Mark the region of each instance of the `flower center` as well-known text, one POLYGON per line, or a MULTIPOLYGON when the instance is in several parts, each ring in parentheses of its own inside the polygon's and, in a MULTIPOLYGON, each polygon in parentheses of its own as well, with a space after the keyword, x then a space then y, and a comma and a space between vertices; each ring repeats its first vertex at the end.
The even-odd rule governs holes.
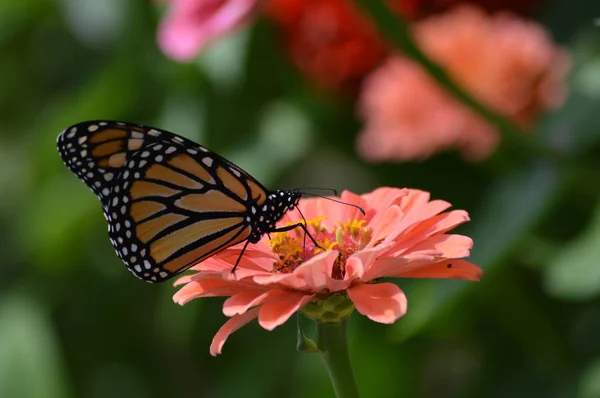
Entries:
POLYGON ((307 236, 301 226, 286 232, 274 233, 268 243, 278 259, 273 263, 272 273, 289 273, 305 261, 324 251, 337 251, 338 255, 333 268, 332 277, 336 279, 343 279, 345 272, 345 264, 348 257, 355 252, 362 249, 370 242, 372 235, 372 229, 364 226, 365 220, 350 220, 344 224, 340 222, 333 231, 329 230, 322 226, 322 220, 327 217, 323 216, 306 220, 307 228, 310 234, 318 244, 318 246, 307 236))

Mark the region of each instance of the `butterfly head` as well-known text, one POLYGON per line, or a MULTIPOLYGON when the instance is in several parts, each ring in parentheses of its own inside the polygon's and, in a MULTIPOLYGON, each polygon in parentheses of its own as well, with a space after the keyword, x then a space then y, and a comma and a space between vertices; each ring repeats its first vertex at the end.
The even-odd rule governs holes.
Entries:
POLYGON ((296 208, 303 194, 296 190, 277 190, 269 193, 266 200, 261 207, 255 207, 251 208, 253 221, 253 233, 249 239, 251 243, 255 243, 259 241, 263 234, 276 230, 276 224, 284 215, 288 211, 296 208))

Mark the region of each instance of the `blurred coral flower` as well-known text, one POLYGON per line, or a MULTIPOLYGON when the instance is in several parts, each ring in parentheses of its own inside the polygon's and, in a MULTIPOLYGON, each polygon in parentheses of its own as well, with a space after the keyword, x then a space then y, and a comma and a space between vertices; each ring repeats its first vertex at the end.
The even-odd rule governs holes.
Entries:
POLYGON ((163 52, 171 58, 181 61, 190 61, 209 43, 225 35, 243 23, 252 12, 259 0, 172 0, 168 13, 162 22, 158 32, 158 43, 163 52))
MULTIPOLYGON (((542 111, 559 107, 565 101, 566 91, 564 80, 571 64, 565 50, 557 46, 542 26, 506 13, 491 16, 476 8, 463 6, 445 14, 425 19, 414 26, 413 33, 422 50, 432 59, 437 62, 466 89, 485 104, 527 128, 533 124, 542 111)), ((400 161, 424 159, 439 151, 457 149, 469 160, 479 160, 489 155, 497 146, 499 135, 495 128, 449 95, 418 66, 409 60, 398 56, 389 60, 366 79, 360 101, 360 112, 365 121, 365 128, 358 142, 358 151, 369 161, 395 160, 400 161)))
MULTIPOLYGON (((351 309, 340 316, 347 316, 354 309, 376 322, 391 324, 407 312, 407 298, 397 285, 389 282, 377 283, 382 277, 417 278, 450 278, 477 281, 483 276, 481 268, 461 258, 469 256, 473 241, 467 236, 445 233, 470 219, 463 210, 445 211, 452 205, 442 200, 430 200, 430 193, 409 189, 381 188, 370 193, 359 196, 349 192, 343 192, 341 200, 362 207, 366 212, 365 216, 355 208, 338 204, 322 198, 302 199, 298 208, 307 218, 308 229, 321 247, 315 246, 300 228, 293 231, 273 234, 270 240, 266 238, 246 250, 235 273, 230 273, 240 253, 240 246, 228 249, 194 266, 195 274, 183 276, 175 284, 184 286, 174 295, 174 300, 182 305, 195 298, 221 296, 229 296, 223 307, 224 314, 232 318, 224 324, 215 336, 210 348, 212 356, 221 353, 222 347, 229 335, 255 318, 264 329, 271 330, 287 321, 295 312, 300 311, 317 320, 310 311, 329 298, 344 298, 351 309)), ((282 221, 283 224, 298 222, 288 213, 282 221)))

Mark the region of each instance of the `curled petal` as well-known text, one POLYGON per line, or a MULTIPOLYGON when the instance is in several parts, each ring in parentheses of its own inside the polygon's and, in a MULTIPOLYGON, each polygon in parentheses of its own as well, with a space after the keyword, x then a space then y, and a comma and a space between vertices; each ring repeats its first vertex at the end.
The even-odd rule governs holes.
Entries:
POLYGON ((222 353, 222 348, 228 337, 231 334, 257 317, 258 312, 258 308, 254 308, 241 315, 236 316, 227 321, 219 330, 213 339, 210 348, 210 355, 215 356, 222 353))
POLYGON ((466 236, 453 234, 454 235, 436 235, 425 239, 421 242, 405 251, 407 253, 418 253, 422 252, 427 253, 435 253, 438 257, 449 258, 459 258, 468 257, 473 244, 472 239, 466 236))
POLYGON ((434 263, 428 263, 402 268, 392 276, 406 278, 443 278, 458 279, 474 281, 479 281, 483 274, 483 270, 479 267, 465 260, 450 259, 434 263))
POLYGON ((416 263, 422 264, 435 262, 436 257, 430 254, 426 254, 421 252, 422 253, 413 253, 397 257, 382 256, 374 260, 373 264, 366 270, 361 280, 366 282, 383 277, 388 277, 397 273, 400 268, 416 263))
POLYGON ((289 317, 309 302, 315 296, 311 294, 305 294, 301 292, 297 292, 284 290, 271 290, 265 299, 263 305, 260 307, 258 320, 260 325, 267 330, 271 330, 287 321, 289 317))
POLYGON ((268 246, 261 241, 257 244, 249 245, 242 254, 242 249, 245 243, 239 244, 223 252, 216 254, 215 257, 226 263, 229 269, 239 260, 238 267, 236 271, 242 269, 246 270, 265 271, 269 271, 272 267, 274 257, 272 252, 268 246))
POLYGON ((390 324, 394 322, 405 314, 407 310, 407 298, 397 285, 391 283, 383 283, 379 284, 359 284, 352 287, 347 290, 349 296, 355 306, 357 311, 372 320, 381 323, 390 324))
POLYGON ((178 304, 183 305, 195 298, 205 297, 230 296, 239 292, 247 289, 247 287, 241 284, 221 279, 219 275, 209 274, 205 275, 193 276, 193 280, 180 289, 173 297, 173 300, 178 304))
POLYGON ((398 226, 403 218, 404 214, 398 205, 392 205, 373 218, 369 225, 374 231, 373 236, 371 240, 370 245, 378 244, 383 241, 387 241, 394 238, 396 236, 391 235, 392 231, 396 230, 398 226))
POLYGON ((356 252, 349 257, 346 264, 346 274, 344 279, 352 281, 356 279, 363 280, 365 274, 377 260, 377 258, 387 251, 394 243, 385 243, 377 246, 356 252))
POLYGON ((258 275, 253 277, 254 282, 261 285, 270 285, 276 283, 291 289, 304 290, 321 288, 326 287, 331 275, 331 269, 338 253, 334 251, 326 251, 317 255, 299 266, 294 272, 285 274, 272 274, 258 275))
POLYGON ((429 192, 419 190, 415 189, 408 189, 408 195, 404 197, 401 201, 401 206, 404 211, 410 212, 417 208, 421 209, 425 206, 436 201, 429 202, 430 196, 431 196, 429 192))
POLYGON ((393 205, 399 205, 403 197, 409 195, 409 189, 403 189, 388 187, 382 187, 377 189, 370 193, 363 195, 364 200, 368 203, 369 207, 372 207, 378 209, 384 209, 393 205))
POLYGON ((420 241, 430 236, 443 233, 457 226, 470 220, 468 213, 463 210, 455 210, 449 212, 437 215, 419 223, 405 236, 400 236, 399 241, 406 246, 411 246, 420 241))
MULTIPOLYGON (((451 206, 448 202, 437 200, 425 204, 415 210, 404 209, 405 215, 403 218, 390 233, 389 239, 395 240, 410 227, 427 220, 445 210, 451 206)), ((407 233, 407 236, 412 235, 412 231, 407 233)))
POLYGON ((338 256, 338 251, 326 251, 314 257, 298 267, 293 273, 293 275, 302 280, 311 288, 320 290, 326 288, 328 288, 331 280, 332 269, 338 256))
POLYGON ((223 306, 223 313, 227 316, 231 317, 233 316, 242 314, 246 312, 251 308, 261 304, 264 300, 267 294, 264 290, 256 291, 252 291, 242 291, 232 296, 226 300, 223 306))

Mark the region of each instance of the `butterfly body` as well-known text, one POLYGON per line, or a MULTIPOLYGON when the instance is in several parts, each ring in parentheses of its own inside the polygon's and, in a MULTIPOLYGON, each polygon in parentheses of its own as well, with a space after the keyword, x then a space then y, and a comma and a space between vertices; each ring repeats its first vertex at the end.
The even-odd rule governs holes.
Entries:
POLYGON ((140 125, 107 121, 91 121, 77 124, 63 131, 57 139, 58 150, 66 166, 92 189, 101 201, 110 239, 118 255, 134 275, 148 282, 162 282, 226 248, 241 242, 257 243, 265 233, 277 231, 276 224, 286 212, 296 207, 302 194, 297 191, 269 191, 241 168, 204 147, 170 132, 140 125))

